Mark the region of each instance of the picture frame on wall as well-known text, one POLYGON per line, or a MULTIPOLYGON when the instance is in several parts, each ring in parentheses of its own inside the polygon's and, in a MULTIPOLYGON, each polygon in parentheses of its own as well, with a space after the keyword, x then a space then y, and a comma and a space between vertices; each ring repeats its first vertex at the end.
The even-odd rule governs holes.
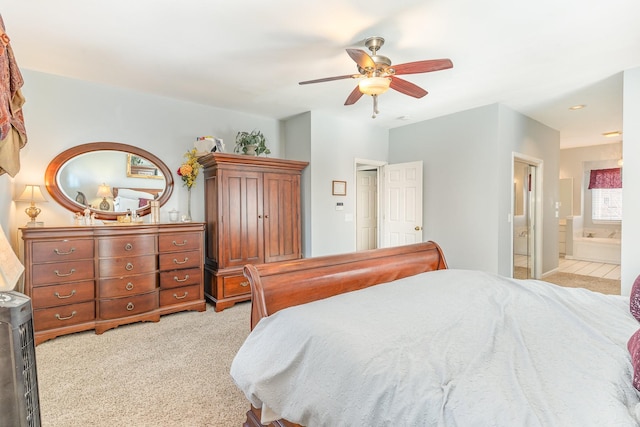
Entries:
POLYGON ((346 196, 346 181, 342 181, 334 180, 332 182, 332 195, 342 196, 346 196))

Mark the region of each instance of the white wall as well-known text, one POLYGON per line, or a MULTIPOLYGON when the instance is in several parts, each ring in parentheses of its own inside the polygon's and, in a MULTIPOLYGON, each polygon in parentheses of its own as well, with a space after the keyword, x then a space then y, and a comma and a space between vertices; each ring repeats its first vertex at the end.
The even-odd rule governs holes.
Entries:
MULTIPOLYGON (((279 157, 282 145, 279 120, 250 115, 98 84, 55 76, 28 70, 22 70, 25 82, 23 89, 26 100, 24 111, 28 142, 21 152, 22 166, 13 183, 5 177, 0 177, 0 212, 7 213, 13 210, 11 199, 5 195, 14 189, 17 193, 25 183, 44 184, 44 172, 50 160, 62 151, 80 144, 101 141, 119 142, 137 146, 153 153, 166 163, 171 171, 177 170, 185 152, 192 148, 196 137, 206 135, 214 135, 224 139, 228 153, 233 150, 235 136, 238 131, 258 129, 265 134, 273 157, 279 157)), ((54 203, 42 203, 42 212, 38 218, 48 225, 70 225, 71 213, 54 203)), ((174 175, 176 185, 171 199, 161 210, 161 217, 173 208, 182 211, 186 210, 186 190, 178 176, 174 175)), ((203 180, 199 176, 192 199, 192 214, 194 221, 204 221, 203 180)), ((15 220, 6 221, 2 214, 3 225, 14 231, 26 223, 26 215, 19 213, 27 206, 20 202, 15 220)))
POLYGON ((512 190, 512 152, 516 152, 545 160, 544 174, 545 184, 543 191, 548 195, 545 199, 544 244, 552 256, 543 256, 543 272, 557 267, 557 221, 553 221, 553 212, 549 212, 557 195, 553 193, 557 186, 557 151, 559 147, 559 133, 504 106, 493 104, 394 129, 390 132, 389 163, 398 163, 422 159, 424 163, 424 236, 424 240, 433 240, 441 245, 450 267, 485 270, 507 275, 511 275, 511 224, 509 220, 512 190))
POLYGON ((640 103, 640 67, 624 71, 623 104, 623 156, 624 160, 623 173, 623 222, 621 256, 621 289, 623 295, 628 295, 635 279, 640 273, 640 257, 638 257, 638 251, 640 239, 640 198, 638 194, 640 187, 640 167, 636 164, 640 163, 640 103))
POLYGON ((450 267, 498 271, 497 219, 498 211, 498 171, 496 160, 498 155, 496 142, 498 138, 497 105, 490 105, 390 130, 389 163, 396 163, 423 160, 423 240, 433 240, 441 246, 450 267))
POLYGON ((542 160, 539 170, 542 174, 543 187, 538 192, 542 207, 542 250, 537 253, 542 256, 540 273, 544 275, 557 269, 559 256, 558 245, 558 222, 555 205, 559 198, 558 183, 560 132, 500 104, 499 109, 499 128, 498 161, 497 166, 499 170, 498 184, 499 188, 498 195, 499 212, 496 218, 499 229, 499 265, 498 274, 511 276, 512 252, 512 225, 507 218, 512 209, 513 180, 512 163, 512 153, 522 154, 526 157, 542 160))
POLYGON ((287 120, 285 124, 287 139, 286 148, 288 157, 312 162, 303 175, 303 184, 304 192, 303 209, 305 233, 305 256, 317 256, 356 251, 355 208, 355 158, 361 158, 371 160, 387 161, 388 131, 376 126, 370 117, 364 117, 360 120, 354 121, 320 111, 314 111, 287 120), (332 196, 332 180, 347 181, 347 196, 332 196), (297 135, 295 144, 307 145, 307 147, 298 146, 295 151, 290 151, 292 142, 289 135, 297 135), (344 210, 335 211, 336 202, 344 202, 344 210))

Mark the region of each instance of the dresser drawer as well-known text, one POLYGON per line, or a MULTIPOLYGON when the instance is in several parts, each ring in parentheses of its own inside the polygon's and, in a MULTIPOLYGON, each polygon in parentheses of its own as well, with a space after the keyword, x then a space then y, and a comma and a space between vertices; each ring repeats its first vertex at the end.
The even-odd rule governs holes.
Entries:
POLYGON ((99 273, 100 277, 117 277, 126 276, 134 274, 139 274, 155 272, 157 268, 156 265, 156 255, 146 255, 144 256, 101 259, 99 259, 99 273))
POLYGON ((36 331, 40 331, 45 330, 75 325, 95 320, 95 306, 93 301, 85 302, 44 309, 34 310, 34 327, 36 331))
POLYGON ((37 264, 37 263, 50 262, 67 261, 93 258, 94 252, 93 240, 62 240, 35 242, 32 247, 33 253, 32 263, 37 264))
POLYGON ((46 286, 42 286, 34 288, 31 296, 34 309, 57 306, 92 300, 95 298, 95 289, 93 280, 89 281, 76 282, 65 284, 46 286))
POLYGON ((246 277, 242 276, 231 276, 222 278, 223 282, 223 288, 224 298, 229 297, 242 295, 251 293, 251 290, 249 285, 249 281, 246 277))
POLYGON ((149 293, 135 296, 112 299, 99 300, 99 316, 101 320, 120 318, 148 312, 158 308, 158 291, 154 291, 149 293))
POLYGON ((169 270, 197 267, 201 267, 202 263, 200 251, 189 251, 185 252, 180 252, 165 254, 160 254, 159 259, 160 270, 164 271, 169 270))
POLYGON ((202 246, 202 233, 178 233, 174 234, 159 235, 159 252, 169 252, 195 250, 200 250, 202 246))
POLYGON ((160 288, 173 288, 196 284, 200 285, 202 273, 200 268, 194 268, 192 269, 188 269, 163 272, 160 275, 160 288))
POLYGON ((102 258, 115 257, 127 257, 140 255, 155 254, 156 250, 156 237, 153 235, 141 235, 137 236, 114 237, 104 238, 100 238, 98 241, 98 256, 102 258))
POLYGON ((98 292, 99 298, 109 298, 125 296, 144 293, 154 290, 157 286, 156 273, 147 273, 149 274, 136 275, 124 277, 118 277, 99 280, 98 292))
POLYGON ((45 284, 52 284, 93 279, 94 275, 94 263, 93 259, 64 262, 44 264, 34 264, 32 267, 32 286, 38 286, 45 284))
POLYGON ((195 300, 202 299, 201 294, 200 296, 201 289, 199 285, 192 285, 173 289, 166 289, 160 291, 160 306, 163 307, 195 300))

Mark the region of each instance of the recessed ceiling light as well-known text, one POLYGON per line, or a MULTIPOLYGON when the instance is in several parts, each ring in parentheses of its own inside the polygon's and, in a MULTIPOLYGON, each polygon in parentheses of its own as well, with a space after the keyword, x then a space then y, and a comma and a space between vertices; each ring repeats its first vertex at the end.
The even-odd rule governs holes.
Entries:
POLYGON ((580 105, 575 105, 568 108, 571 110, 579 110, 584 108, 587 106, 584 104, 578 104, 580 105))
POLYGON ((622 132, 620 131, 612 131, 610 132, 606 132, 602 134, 603 136, 608 137, 614 137, 622 135, 622 132))

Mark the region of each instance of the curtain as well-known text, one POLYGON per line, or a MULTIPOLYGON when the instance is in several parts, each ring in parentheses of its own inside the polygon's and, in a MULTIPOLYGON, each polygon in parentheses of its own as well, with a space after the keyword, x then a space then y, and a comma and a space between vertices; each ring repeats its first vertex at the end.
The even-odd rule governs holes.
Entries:
POLYGON ((619 168, 612 168, 608 169, 590 170, 590 178, 589 185, 588 189, 603 189, 622 188, 621 169, 619 168))

